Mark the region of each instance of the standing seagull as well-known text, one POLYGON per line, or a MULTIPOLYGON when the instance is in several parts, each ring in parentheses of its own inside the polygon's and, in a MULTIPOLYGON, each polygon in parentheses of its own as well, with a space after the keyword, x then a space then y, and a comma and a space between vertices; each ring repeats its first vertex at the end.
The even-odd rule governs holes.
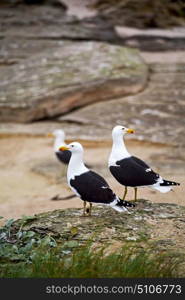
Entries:
POLYGON ((127 187, 134 187, 135 191, 135 202, 137 199, 137 187, 145 187, 147 186, 153 189, 155 189, 163 193, 170 191, 172 188, 172 186, 181 185, 178 183, 174 182, 163 179, 160 175, 154 172, 145 162, 134 156, 130 155, 126 148, 123 140, 123 136, 127 133, 134 133, 134 130, 121 126, 115 126, 112 131, 113 144, 111 153, 109 157, 109 161, 108 164, 110 171, 119 183, 125 186, 125 192, 123 197, 123 201, 125 199, 127 192, 127 187))
POLYGON ((71 157, 71 152, 69 151, 68 150, 63 152, 59 151, 59 147, 64 146, 66 146, 65 139, 65 135, 64 131, 60 129, 56 129, 51 133, 48 134, 48 136, 52 136, 55 137, 54 146, 53 146, 55 154, 58 160, 65 165, 67 165, 68 164, 71 157))
MULTIPOLYGON (((51 133, 48 134, 48 136, 55 137, 54 146, 53 146, 55 154, 58 160, 65 165, 68 165, 71 157, 71 151, 67 150, 63 151, 60 151, 59 148, 63 146, 65 147, 68 145, 65 142, 65 135, 64 131, 60 129, 56 129, 51 133)), ((91 167, 89 165, 85 165, 89 168, 91 167)))
POLYGON ((77 142, 72 142, 68 146, 64 146, 60 147, 60 151, 64 151, 68 150, 72 153, 69 163, 67 173, 67 178, 68 184, 77 196, 81 198, 84 202, 83 216, 85 216, 86 210, 86 201, 90 202, 89 216, 91 215, 92 203, 99 203, 108 205, 115 209, 115 210, 120 212, 127 211, 126 207, 133 207, 134 205, 126 201, 120 199, 113 193, 105 179, 96 173, 90 170, 84 165, 83 158, 83 154, 84 150, 81 144, 77 142))
MULTIPOLYGON (((68 150, 63 152, 59 151, 59 147, 62 146, 66 146, 65 139, 65 134, 63 130, 61 129, 55 129, 52 133, 48 133, 48 136, 53 137, 55 137, 53 149, 56 156, 58 160, 59 161, 63 164, 64 168, 64 173, 66 173, 67 167, 68 164, 71 157, 71 152, 69 151, 68 150)), ((75 195, 70 195, 66 197, 60 197, 60 195, 57 195, 53 197, 50 199, 55 201, 62 200, 67 200, 75 197, 73 196, 75 195)), ((63 173, 62 174, 63 176, 63 173)))

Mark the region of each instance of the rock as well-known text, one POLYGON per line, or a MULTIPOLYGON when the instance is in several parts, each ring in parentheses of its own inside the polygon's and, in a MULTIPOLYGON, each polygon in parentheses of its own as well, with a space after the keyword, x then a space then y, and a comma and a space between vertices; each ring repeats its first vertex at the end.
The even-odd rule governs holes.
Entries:
POLYGON ((123 124, 135 128, 136 132, 136 136, 131 136, 141 140, 145 140, 158 143, 175 145, 179 145, 179 153, 182 152, 181 146, 185 145, 184 130, 185 125, 184 112, 184 95, 185 73, 185 66, 184 62, 177 61, 173 63, 167 63, 164 58, 164 63, 157 63, 149 65, 151 72, 149 83, 143 92, 132 96, 121 98, 116 100, 116 106, 114 99, 106 103, 106 107, 103 103, 98 103, 92 104, 86 107, 59 118, 60 121, 74 123, 76 127, 81 118, 83 121, 83 127, 84 133, 87 132, 90 136, 93 131, 94 135, 99 136, 101 131, 101 135, 106 135, 106 132, 110 132, 115 124, 123 124), (97 118, 93 118, 95 114, 97 118))
MULTIPOLYGON (((6 7, 2 7, 0 11, 0 35, 1 41, 0 62, 0 66, 4 66, 17 63, 21 60, 37 53, 45 51, 45 49, 52 49, 58 45, 61 45, 61 40, 75 40, 79 41, 90 40, 106 41, 114 44, 138 48, 149 51, 185 49, 185 37, 184 28, 179 28, 171 29, 173 34, 169 34, 169 30, 160 30, 159 34, 154 34, 153 30, 147 30, 139 31, 124 27, 118 23, 112 24, 100 14, 94 17, 86 18, 86 10, 90 11, 86 3, 81 2, 78 8, 76 2, 72 5, 66 0, 65 4, 71 8, 76 8, 77 12, 72 15, 66 12, 66 7, 61 1, 58 6, 38 5, 18 5, 6 7), (82 19, 79 20, 78 15, 82 15, 82 19)), ((44 0, 43 5, 49 2, 44 0)), ((18 1, 19 3, 23 1, 18 1)))
POLYGON ((97 101, 105 101, 109 99, 136 93, 142 90, 145 86, 147 79, 147 67, 139 55, 137 50, 124 48, 101 43, 90 42, 80 43, 73 43, 63 42, 61 46, 63 46, 52 49, 52 56, 50 49, 46 50, 41 54, 35 55, 33 58, 27 59, 23 62, 7 67, 1 68, 0 85, 0 121, 11 121, 26 122, 56 116, 97 101))
POLYGON ((113 27, 102 21, 84 20, 80 21, 74 16, 70 16, 66 14, 66 9, 61 6, 60 8, 46 5, 33 5, 29 6, 25 5, 19 5, 21 6, 2 7, 0 11, 0 37, 1 41, 0 60, 0 66, 16 63, 37 53, 44 52, 47 48, 51 50, 54 47, 62 45, 62 40, 92 40, 113 41, 117 39, 117 35, 113 27))
POLYGON ((115 30, 119 38, 121 38, 120 42, 119 40, 119 44, 120 44, 131 47, 135 47, 145 51, 149 51, 153 52, 158 51, 183 50, 185 49, 185 27, 178 27, 170 28, 170 30, 166 29, 139 29, 120 26, 115 26, 115 30))
MULTIPOLYGON (((83 218, 81 217, 82 211, 81 209, 75 209, 57 210, 39 214, 34 216, 34 218, 29 217, 28 222, 24 223, 21 229, 25 231, 38 232, 55 237, 55 239, 68 243, 73 247, 91 239, 95 243, 103 243, 103 245, 110 244, 114 247, 114 243, 120 242, 120 248, 126 243, 135 243, 147 248, 147 245, 153 246, 164 251, 173 251, 176 253, 184 253, 184 240, 183 238, 185 234, 184 226, 185 218, 185 207, 180 206, 173 204, 155 203, 155 204, 145 200, 139 200, 135 209, 130 210, 130 213, 118 213, 109 207, 93 206, 93 216, 83 218), (165 216, 165 218, 161 217, 161 211, 165 216), (174 218, 171 217, 172 214, 174 218)), ((14 222, 14 227, 20 228, 21 219, 14 222)))

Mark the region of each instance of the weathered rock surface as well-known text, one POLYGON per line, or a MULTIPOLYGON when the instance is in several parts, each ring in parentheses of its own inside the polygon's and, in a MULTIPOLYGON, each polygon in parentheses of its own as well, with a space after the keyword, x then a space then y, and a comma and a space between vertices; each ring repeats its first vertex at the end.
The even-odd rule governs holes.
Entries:
POLYGON ((136 50, 123 48, 102 43, 89 42, 83 43, 71 43, 65 42, 59 47, 52 49, 52 56, 50 49, 23 62, 12 66, 1 68, 0 97, 0 117, 1 121, 13 121, 26 122, 54 116, 65 113, 90 103, 109 99, 136 93, 143 89, 147 80, 147 67, 136 50))
POLYGON ((176 53, 163 54, 159 53, 155 54, 143 53, 143 56, 147 58, 151 74, 147 87, 143 92, 136 95, 115 100, 111 100, 106 103, 97 103, 88 107, 79 110, 59 118, 60 124, 57 120, 50 122, 46 121, 42 122, 36 122, 32 124, 26 124, 23 126, 19 124, 0 123, 0 134, 2 137, 8 135, 43 135, 57 128, 62 128, 66 131, 67 137, 72 140, 76 139, 102 141, 111 140, 111 128, 117 124, 123 124, 135 128, 136 134, 131 136, 127 136, 127 138, 137 139, 141 140, 171 144, 176 147, 169 154, 168 163, 173 164, 179 164, 175 168, 180 169, 183 167, 182 160, 184 161, 183 155, 183 149, 185 142, 183 131, 185 124, 184 111, 185 113, 184 102, 185 97, 184 90, 185 67, 184 52, 176 53), (171 63, 167 64, 170 59, 171 63))
POLYGON ((112 128, 115 124, 126 124, 136 129, 136 138, 142 140, 171 144, 180 146, 179 151, 182 152, 181 146, 185 144, 184 132, 185 122, 184 116, 185 108, 185 95, 184 91, 185 77, 185 63, 178 63, 166 64, 158 63, 150 64, 150 68, 151 72, 148 86, 144 91, 136 95, 123 98, 115 100, 111 100, 104 105, 104 103, 93 104, 80 110, 59 118, 61 121, 79 123, 83 124, 83 130, 90 133, 92 132, 98 136, 100 129, 106 136, 106 132, 110 132, 112 128), (94 120, 94 113, 96 117, 94 120))
MULTIPOLYGON (((1 78, 7 79, 1 87, 0 116, 0 121, 17 121, 17 116, 24 122, 32 119, 32 113, 26 114, 24 110, 33 110, 36 104, 35 99, 39 99, 39 105, 42 106, 33 118, 52 117, 57 113, 53 108, 58 101, 62 103, 64 90, 68 92, 68 86, 62 86, 58 81, 60 74, 57 67, 54 73, 51 65, 46 62, 45 66, 41 67, 42 62, 49 56, 48 62, 51 63, 51 52, 60 51, 63 47, 67 49, 68 43, 62 39, 82 40, 91 39, 107 40, 117 43, 126 44, 154 51, 160 47, 155 47, 155 41, 159 42, 163 50, 169 48, 168 42, 174 47, 181 47, 181 42, 184 38, 184 27, 167 30, 138 30, 124 27, 111 24, 99 17, 79 21, 75 16, 67 15, 65 8, 42 6, 24 6, 20 5, 0 9, 0 31, 1 41, 0 56, 1 78), (54 78, 57 79, 51 92, 52 97, 51 102, 52 107, 46 108, 41 105, 44 91, 50 89, 54 78), (31 67, 28 71, 20 69, 25 66, 33 64, 34 68, 37 59, 41 59, 35 73, 31 67), (42 70, 41 75, 46 72, 45 77, 41 76, 39 83, 36 72, 42 70), (29 83, 24 81, 25 72, 29 77, 29 83), (13 92, 18 100, 13 104, 13 92), (52 100, 56 97, 55 92, 60 94, 59 99, 52 100), (25 97, 28 96, 25 101, 23 93, 26 89, 25 97), (30 95, 34 97, 31 105, 30 95), (47 84, 46 90, 43 82, 47 84), (20 105, 25 107, 16 108, 20 105)), ((127 123, 135 127, 139 136, 134 136, 144 140, 184 144, 184 139, 181 133, 184 127, 183 106, 184 93, 183 89, 184 83, 184 60, 180 60, 172 64, 170 55, 168 59, 164 59, 165 65, 156 72, 159 65, 150 64, 151 75, 148 88, 144 92, 137 96, 121 99, 115 104, 115 100, 108 102, 105 108, 104 103, 93 105, 80 111, 61 118, 62 124, 58 124, 58 119, 52 123, 37 123, 22 127, 17 124, 0 124, 0 133, 31 134, 42 134, 53 128, 64 127, 72 137, 76 136, 87 139, 94 139, 95 135, 99 139, 110 139, 110 129, 116 123, 127 123), (96 112, 97 127, 93 117, 96 112), (163 114, 166 126, 163 127, 163 114), (143 105, 148 107, 141 111, 143 105), (164 78, 165 88, 162 87, 164 78), (178 128, 173 129, 176 124, 178 128), (137 120, 138 111, 140 112, 137 120)), ((104 95, 100 90, 100 99, 97 99, 96 94, 90 90, 88 95, 90 102, 96 100, 104 100, 104 95)), ((106 92, 113 99, 117 96, 118 92, 111 84, 106 92)), ((81 92, 83 87, 86 101, 87 89, 79 83, 80 90, 77 94, 77 98, 82 96, 81 92)), ((71 88, 76 90, 76 83, 71 88)), ((78 104, 84 106, 85 102, 78 104)), ((77 42, 75 51, 79 44, 77 42)), ((184 55, 182 51, 180 58, 184 55)), ((85 2, 81 1, 81 5, 85 2)))
MULTIPOLYGON (((163 251, 172 251, 177 254, 184 254, 185 231, 184 227, 185 217, 185 207, 180 206, 173 204, 152 203, 145 200, 139 200, 136 207, 127 213, 118 213, 111 208, 101 207, 93 207, 93 217, 82 217, 82 210, 78 209, 57 210, 41 214, 35 215, 35 219, 28 219, 28 223, 20 227, 24 230, 29 230, 45 234, 49 234, 62 241, 77 241, 77 245, 85 242, 91 239, 96 243, 114 245, 120 248, 126 243, 135 243, 143 247, 152 246, 163 251)), ((15 223, 19 228, 20 219, 15 223)))
POLYGON ((40 52, 44 52, 46 48, 51 49, 61 44, 61 40, 92 40, 111 41, 116 40, 117 36, 113 27, 103 22, 95 22, 92 20, 84 20, 80 21, 74 16, 70 16, 66 14, 66 10, 61 7, 55 7, 44 5, 43 6, 33 5, 29 6, 22 5, 18 6, 2 7, 0 11, 0 37, 1 41, 0 56, 0 65, 6 65, 18 62, 23 59, 40 52))
POLYGON ((183 50, 185 49, 185 27, 175 27, 168 29, 140 29, 132 28, 121 26, 116 26, 114 27, 119 39, 120 39, 118 43, 126 46, 138 48, 144 51, 149 51, 154 52, 158 51, 183 50))
MULTIPOLYGON (((89 15, 90 9, 87 4, 80 0, 78 5, 75 1, 65 1, 64 5, 59 1, 55 1, 61 3, 57 6, 39 5, 15 5, 7 7, 2 7, 0 11, 0 36, 1 40, 0 65, 15 63, 25 57, 29 57, 31 52, 33 54, 38 51, 44 51, 47 47, 51 49, 60 41, 64 39, 71 40, 91 40, 106 41, 117 44, 133 47, 137 47, 143 50, 153 51, 175 49, 185 49, 185 31, 183 27, 171 29, 173 34, 168 35, 168 30, 160 30, 159 34, 154 34, 149 23, 144 26, 150 30, 143 31, 131 30, 122 26, 134 26, 135 19, 131 11, 127 16, 132 20, 132 24, 130 25, 125 22, 125 14, 120 15, 120 7, 114 4, 111 9, 115 10, 115 14, 107 17, 102 11, 91 10, 97 15, 90 17, 89 15), (68 6, 70 11, 72 10, 72 16, 65 7, 68 6), (112 16, 114 16, 114 22, 112 22, 112 16), (79 19, 79 14, 82 15, 79 19)), ((142 18, 138 18, 138 28, 143 28, 142 23, 142 18)), ((143 14, 143 10, 139 10, 143 17, 150 20, 150 15, 143 14)), ((173 19, 173 12, 171 17, 165 19, 162 11, 162 17, 164 22, 173 19)), ((174 26, 184 25, 175 21, 174 26)), ((43 4, 48 4, 46 0, 43 4)), ((159 24, 159 28, 164 26, 159 24)))

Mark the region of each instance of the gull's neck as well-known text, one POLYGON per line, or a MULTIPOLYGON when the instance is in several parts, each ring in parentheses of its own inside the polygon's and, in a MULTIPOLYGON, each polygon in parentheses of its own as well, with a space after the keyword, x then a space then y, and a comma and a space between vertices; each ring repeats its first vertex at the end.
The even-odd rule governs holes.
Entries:
POLYGON ((113 137, 113 141, 112 150, 109 159, 109 166, 111 165, 115 165, 116 161, 123 160, 121 159, 127 158, 131 156, 129 152, 127 150, 122 136, 121 135, 119 136, 113 137))
POLYGON ((57 136, 55 139, 54 144, 54 151, 57 152, 59 148, 60 147, 66 145, 63 138, 61 136, 57 136))
POLYGON ((72 153, 71 158, 69 162, 67 173, 67 178, 69 182, 72 178, 73 180, 75 176, 78 176, 85 172, 89 171, 84 164, 83 159, 83 153, 79 152, 81 153, 72 153))

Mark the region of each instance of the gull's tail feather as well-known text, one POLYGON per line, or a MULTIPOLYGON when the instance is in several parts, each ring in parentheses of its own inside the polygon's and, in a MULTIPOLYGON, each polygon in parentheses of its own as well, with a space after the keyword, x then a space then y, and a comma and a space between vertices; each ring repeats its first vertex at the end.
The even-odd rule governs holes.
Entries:
POLYGON ((159 184, 161 185, 159 186, 176 186, 181 184, 176 182, 170 181, 163 179, 163 182, 159 184))
POLYGON ((172 190, 173 186, 177 186, 181 184, 179 183, 167 180, 160 178, 162 179, 161 182, 160 182, 157 184, 153 186, 153 188, 163 193, 170 192, 168 191, 172 190))
POLYGON ((134 203, 124 200, 123 200, 119 198, 120 205, 126 207, 132 207, 132 208, 136 206, 134 203))
POLYGON ((117 198, 116 201, 114 201, 111 205, 112 208, 119 212, 123 212, 128 211, 127 208, 130 207, 135 207, 135 204, 132 203, 121 199, 119 198, 117 198))

